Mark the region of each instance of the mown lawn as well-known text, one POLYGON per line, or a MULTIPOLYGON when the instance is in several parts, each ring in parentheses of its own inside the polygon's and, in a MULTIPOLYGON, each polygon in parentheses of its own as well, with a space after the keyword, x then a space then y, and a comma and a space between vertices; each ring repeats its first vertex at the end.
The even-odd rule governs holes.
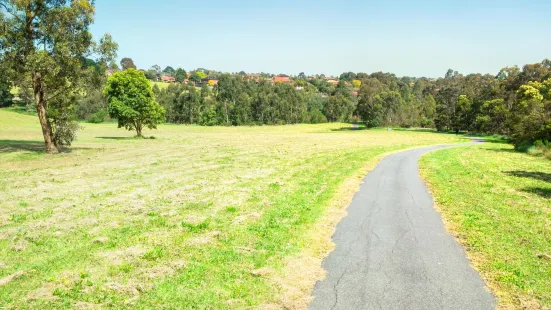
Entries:
POLYGON ((164 89, 169 87, 170 83, 160 82, 154 82, 152 81, 150 82, 152 87, 155 85, 157 85, 160 89, 164 89))
POLYGON ((284 303, 281 288, 273 278, 280 277, 288 258, 297 256, 312 243, 303 237, 309 235, 345 182, 358 174, 368 161, 383 153, 414 146, 458 142, 455 136, 430 133, 337 130, 347 124, 246 127, 229 128, 165 125, 144 134, 154 135, 155 139, 133 139, 134 133, 116 128, 115 124, 86 124, 69 152, 53 156, 44 154, 40 130, 35 117, 0 110, 0 308, 84 308, 96 305, 118 308, 241 308, 284 303))
POLYGON ((451 231, 455 233, 464 245, 474 265, 486 279, 493 290, 499 296, 501 307, 538 309, 551 307, 551 162, 546 159, 515 152, 509 144, 488 143, 477 147, 448 149, 426 155, 421 161, 422 174, 429 183, 436 201, 451 231))

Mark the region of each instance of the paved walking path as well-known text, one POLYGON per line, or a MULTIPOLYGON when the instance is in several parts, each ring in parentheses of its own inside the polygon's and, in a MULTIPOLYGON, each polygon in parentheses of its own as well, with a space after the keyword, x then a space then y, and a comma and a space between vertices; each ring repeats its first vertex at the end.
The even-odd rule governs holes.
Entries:
POLYGON ((328 272, 326 279, 317 283, 313 292, 314 299, 310 305, 310 309, 494 309, 495 301, 476 271, 472 269, 461 246, 446 232, 439 214, 434 209, 432 199, 418 173, 418 159, 426 152, 443 148, 448 146, 432 146, 403 152, 391 155, 382 160, 374 170, 368 174, 348 209, 349 214, 338 225, 333 238, 337 248, 325 259, 323 266, 328 272))

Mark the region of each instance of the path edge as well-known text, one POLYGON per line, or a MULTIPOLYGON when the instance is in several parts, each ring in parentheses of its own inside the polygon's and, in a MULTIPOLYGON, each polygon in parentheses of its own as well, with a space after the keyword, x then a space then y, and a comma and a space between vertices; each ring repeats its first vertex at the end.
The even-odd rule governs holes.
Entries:
MULTIPOLYGON (((482 255, 475 255, 470 251, 468 250, 468 246, 465 238, 462 238, 461 235, 455 227, 455 225, 448 217, 437 202, 435 193, 434 186, 428 179, 428 173, 430 173, 428 169, 422 169, 420 165, 420 160, 427 155, 429 155, 438 150, 432 150, 421 155, 418 162, 418 171, 421 181, 424 183, 425 187, 430 195, 435 211, 439 214, 446 232, 454 238, 457 243, 461 246, 468 260, 470 265, 478 274, 484 283, 486 289, 493 295, 496 300, 496 309, 515 309, 504 303, 503 302, 504 299, 508 299, 512 298, 500 290, 498 285, 491 280, 482 270, 478 259, 482 255)), ((456 146, 460 148, 464 146, 456 146)), ((485 141, 480 144, 486 143, 485 141)))
POLYGON ((330 200, 329 205, 320 219, 309 229, 305 239, 305 244, 311 244, 296 255, 286 258, 280 271, 274 274, 267 280, 279 289, 279 297, 276 304, 266 305, 261 305, 261 308, 307 309, 313 299, 312 292, 317 282, 326 279, 327 272, 323 267, 323 261, 337 248, 332 238, 340 221, 348 215, 348 209, 355 195, 359 190, 368 174, 385 158, 392 155, 433 146, 460 147, 469 146, 469 142, 463 143, 458 143, 423 145, 401 149, 380 154, 370 160, 356 172, 346 179, 337 191, 335 197, 330 200), (308 240, 316 240, 317 242, 308 243, 308 240))

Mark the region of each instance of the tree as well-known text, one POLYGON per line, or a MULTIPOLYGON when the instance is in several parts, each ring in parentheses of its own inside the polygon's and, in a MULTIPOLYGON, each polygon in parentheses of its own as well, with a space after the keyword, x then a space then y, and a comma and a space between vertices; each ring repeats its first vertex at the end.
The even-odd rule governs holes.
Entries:
POLYGON ((169 66, 167 66, 163 71, 163 72, 168 74, 173 75, 176 71, 173 67, 169 66))
POLYGON ((370 98, 366 96, 361 96, 358 103, 357 112, 358 114, 369 129, 370 128, 377 127, 382 125, 384 116, 384 112, 381 100, 375 100, 375 98, 370 98))
POLYGON ((1 66, 0 68, 0 107, 3 107, 11 105, 13 97, 13 96, 10 91, 11 89, 12 83, 7 79, 7 75, 4 72, 3 68, 1 66))
POLYGON ((533 143, 539 140, 549 140, 551 137, 551 78, 542 82, 534 81, 521 86, 518 92, 518 101, 514 107, 513 111, 515 116, 513 126, 513 131, 512 135, 514 144, 517 148, 524 143, 533 143))
POLYGON ((347 81, 349 82, 355 79, 356 79, 356 74, 352 72, 346 72, 341 74, 339 79, 342 81, 347 81))
POLYGON ((203 79, 207 77, 207 74, 205 72, 201 71, 198 71, 194 72, 198 74, 197 75, 201 78, 199 79, 203 79))
POLYGON ((108 69, 113 71, 116 72, 114 71, 119 71, 120 69, 117 63, 113 60, 108 64, 108 69))
POLYGON ((174 76, 177 82, 181 83, 182 81, 183 83, 186 78, 187 80, 187 74, 185 70, 181 68, 178 68, 175 73, 175 76, 174 76))
POLYGON ((361 87, 362 83, 360 80, 352 80, 352 84, 353 88, 358 89, 361 87))
POLYGON ((155 71, 151 70, 148 70, 144 72, 145 77, 149 80, 153 81, 157 81, 158 79, 157 73, 155 71))
POLYGON ((190 76, 189 80, 194 82, 197 83, 201 82, 201 78, 202 80, 201 74, 198 73, 200 72, 195 71, 197 72, 193 72, 190 76))
POLYGON ((156 64, 157 65, 153 65, 150 69, 151 70, 157 73, 157 74, 161 74, 161 68, 160 66, 156 64))
POLYGON ((134 63, 132 59, 126 57, 120 60, 122 61, 120 62, 122 70, 131 69, 137 69, 137 68, 134 63))
POLYGON ((149 81, 145 78, 144 74, 134 69, 129 69, 114 74, 107 80, 107 85, 104 90, 104 94, 107 99, 109 106, 109 116, 118 120, 118 128, 124 127, 129 130, 136 130, 137 136, 142 137, 142 130, 144 126, 151 129, 156 129, 157 125, 164 121, 165 111, 155 100, 154 94, 151 88, 149 81))
POLYGON ((0 7, 4 8, 0 16, 0 28, 1 65, 5 68, 13 81, 31 86, 35 105, 43 135, 47 153, 57 153, 62 145, 70 145, 78 125, 72 120, 74 99, 83 91, 84 81, 94 72, 89 68, 85 68, 81 62, 85 55, 97 55, 97 61, 104 69, 116 56, 117 45, 107 33, 97 44, 93 41, 89 29, 94 19, 94 8, 93 1, 87 0, 46 1, 42 0, 0 0, 0 7))

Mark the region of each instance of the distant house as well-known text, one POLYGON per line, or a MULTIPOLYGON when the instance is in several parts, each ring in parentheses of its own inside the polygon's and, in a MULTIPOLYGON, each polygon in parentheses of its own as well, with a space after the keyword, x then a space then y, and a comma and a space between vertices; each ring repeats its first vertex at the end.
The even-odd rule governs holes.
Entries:
POLYGON ((218 79, 209 77, 206 78, 202 79, 201 79, 200 83, 199 83, 195 86, 201 87, 203 85, 213 86, 218 85, 218 79))
POLYGON ((261 77, 260 74, 248 74, 247 77, 248 80, 251 81, 256 81, 256 82, 260 81, 261 77))
POLYGON ((176 82, 175 78, 171 76, 167 75, 165 75, 161 77, 161 80, 166 83, 172 83, 176 82))
POLYGON ((291 81, 289 76, 285 75, 277 75, 279 76, 274 76, 273 81, 275 83, 290 83, 291 81))
POLYGON ((327 81, 327 82, 335 86, 339 84, 339 81, 332 79, 328 80, 327 81))
POLYGON ((356 91, 355 91, 352 93, 356 96, 358 96, 358 92, 356 91))

